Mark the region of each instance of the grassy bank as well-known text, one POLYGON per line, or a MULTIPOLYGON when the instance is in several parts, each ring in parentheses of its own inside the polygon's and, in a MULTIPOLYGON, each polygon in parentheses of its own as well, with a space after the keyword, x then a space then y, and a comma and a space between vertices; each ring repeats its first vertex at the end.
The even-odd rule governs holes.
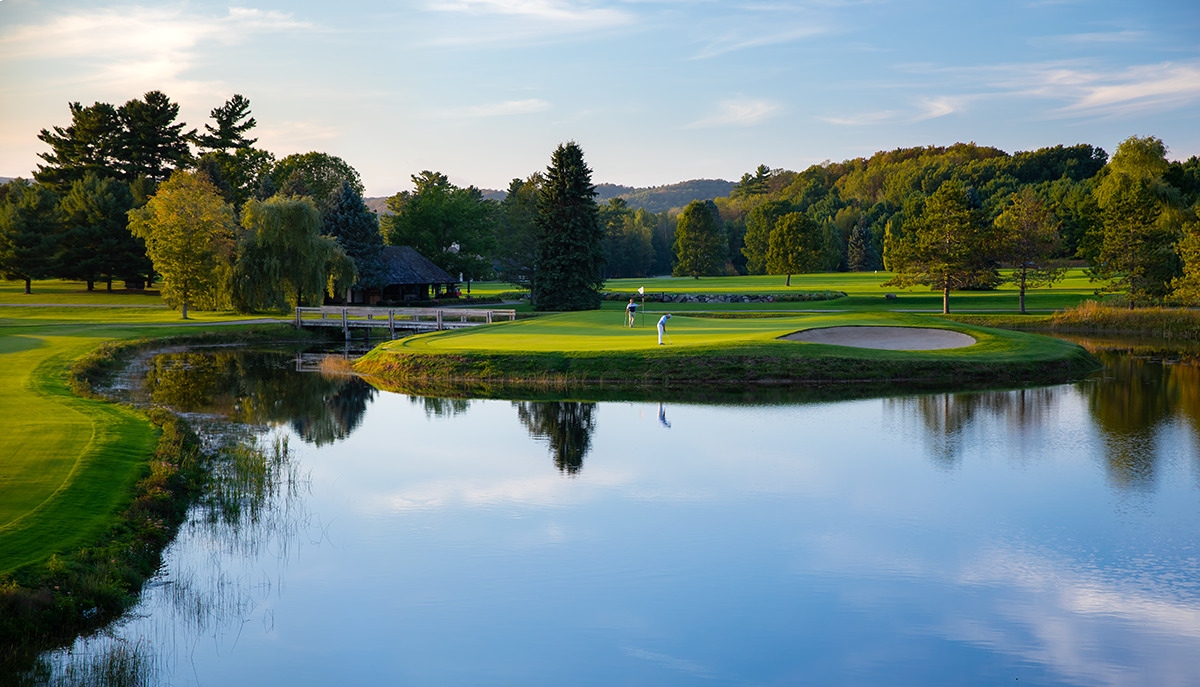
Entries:
POLYGON ((89 327, 0 319, 0 377, 5 384, 0 403, 7 430, 0 447, 0 611, 0 672, 27 666, 37 652, 72 640, 77 633, 109 623, 133 602, 143 582, 159 569, 163 547, 170 541, 208 472, 200 463, 199 443, 177 416, 158 408, 141 411, 105 401, 93 393, 93 385, 140 348, 180 343, 267 340, 296 335, 285 327, 220 327, 209 333, 192 328, 115 325, 100 318, 89 327))
POLYGON ((699 387, 715 393, 734 393, 753 387, 860 385, 865 388, 907 384, 922 388, 987 385, 1006 386, 1064 380, 1096 369, 1096 360, 1076 345, 1036 335, 976 327, 920 315, 877 313, 735 319, 676 316, 668 327, 671 345, 659 347, 653 327, 625 329, 606 310, 558 315, 472 329, 425 335, 383 344, 356 363, 355 369, 383 388, 410 393, 432 393, 456 396, 510 396, 559 394, 605 396, 614 392, 695 393, 699 387), (978 341, 974 346, 936 351, 897 351, 862 349, 782 340, 778 337, 804 329, 845 325, 910 326, 945 328, 969 334, 978 341))

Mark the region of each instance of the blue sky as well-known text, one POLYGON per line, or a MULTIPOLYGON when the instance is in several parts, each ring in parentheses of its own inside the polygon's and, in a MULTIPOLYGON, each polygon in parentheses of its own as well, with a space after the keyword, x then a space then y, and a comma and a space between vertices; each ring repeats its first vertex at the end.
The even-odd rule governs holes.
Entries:
POLYGON ((35 138, 40 128, 68 124, 68 101, 122 103, 155 88, 182 104, 182 118, 196 128, 234 92, 250 97, 261 145, 280 156, 315 149, 340 156, 361 171, 369 196, 410 188, 409 176, 425 169, 441 171, 458 184, 497 188, 545 167, 556 144, 573 139, 583 147, 595 181, 647 186, 703 177, 734 179, 759 164, 794 169, 898 147, 973 141, 1013 152, 1057 144, 1092 143, 1110 152, 1129 135, 1156 135, 1166 142, 1175 160, 1200 154, 1200 2, 1193 0, 1092 1, 1088 0, 863 0, 762 1, 548 0, 277 1, 124 3, 22 0, 0 0, 0 176, 28 176, 46 147, 35 138))

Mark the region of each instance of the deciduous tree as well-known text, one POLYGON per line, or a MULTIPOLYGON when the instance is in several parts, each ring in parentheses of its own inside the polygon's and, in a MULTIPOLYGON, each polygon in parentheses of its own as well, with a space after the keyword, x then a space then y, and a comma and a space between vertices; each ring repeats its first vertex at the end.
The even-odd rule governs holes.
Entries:
POLYGON ((394 214, 384 219, 386 238, 390 244, 410 246, 452 275, 463 275, 464 279, 480 279, 491 270, 487 257, 493 250, 493 225, 496 208, 493 202, 484 200, 480 191, 474 187, 460 188, 451 183, 445 175, 437 172, 425 171, 411 177, 415 187, 414 191, 400 193, 387 199, 388 206, 394 214))
POLYGON ((322 300, 328 290, 347 287, 354 282, 353 264, 335 240, 320 234, 321 224, 320 215, 311 199, 277 196, 264 201, 249 200, 243 208, 242 225, 246 231, 240 242, 235 273, 235 305, 241 310, 294 307, 322 300))
POLYGON ((1025 296, 1027 289, 1048 286, 1064 278, 1067 269, 1060 262, 1053 259, 1062 243, 1059 223, 1045 204, 1040 201, 1029 186, 1011 197, 1009 204, 994 222, 998 234, 997 239, 1000 250, 1000 257, 1012 265, 1012 271, 1007 280, 1019 287, 1019 312, 1026 313, 1025 296))
POLYGON ((574 141, 559 145, 554 152, 542 186, 537 226, 538 231, 532 299, 535 309, 572 311, 600 308, 600 289, 603 285, 603 230, 600 224, 590 170, 585 163, 582 150, 574 141))
POLYGON ((825 258, 824 238, 820 227, 806 213, 792 212, 779 217, 770 235, 766 266, 768 274, 787 274, 786 285, 790 286, 790 274, 817 271, 825 258))
POLYGON ((202 174, 176 171, 158 190, 144 207, 130 211, 130 228, 134 235, 143 239, 155 270, 163 279, 162 293, 164 300, 172 307, 179 307, 183 318, 187 320, 189 307, 214 309, 229 304, 228 284, 235 248, 233 208, 223 201, 216 189, 202 174))
POLYGON ((675 234, 675 245, 677 260, 673 270, 674 276, 718 276, 723 274, 725 262, 728 256, 728 239, 718 210, 712 201, 693 201, 686 206, 679 217, 675 234))
POLYGON ((505 198, 501 203, 496 225, 496 244, 494 252, 494 262, 500 279, 519 288, 531 289, 534 278, 534 267, 536 258, 538 207, 544 177, 539 173, 535 173, 525 180, 515 179, 511 181, 505 198))
POLYGON ((310 152, 303 154, 295 154, 284 157, 275 164, 271 174, 274 186, 289 195, 306 195, 312 198, 322 215, 330 209, 343 183, 347 183, 361 196, 365 190, 358 172, 341 158, 321 152, 310 152), (292 192, 301 188, 301 193, 292 192))
POLYGON ((1094 192, 1102 220, 1101 235, 1092 270, 1094 278, 1106 282, 1099 292, 1127 291, 1130 305, 1161 300, 1168 292, 1172 280, 1180 273, 1175 244, 1180 236, 1181 215, 1178 211, 1178 191, 1164 181, 1163 176, 1167 170, 1166 147, 1159 138, 1134 136, 1121 143, 1109 163, 1094 192))

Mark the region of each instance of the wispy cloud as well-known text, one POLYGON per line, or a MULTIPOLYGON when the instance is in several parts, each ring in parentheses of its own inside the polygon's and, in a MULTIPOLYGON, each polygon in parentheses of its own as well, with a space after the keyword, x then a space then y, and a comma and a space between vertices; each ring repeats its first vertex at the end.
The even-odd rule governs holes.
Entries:
POLYGON ((1120 117, 1175 110, 1200 100, 1200 62, 1136 65, 1110 69, 1082 61, 1062 61, 1028 64, 1007 64, 976 67, 930 67, 926 65, 908 65, 903 69, 915 74, 937 77, 939 91, 961 90, 958 94, 921 98, 918 120, 931 119, 962 111, 970 101, 1023 98, 1059 103, 1049 109, 1033 106, 1028 108, 1031 115, 1049 118, 1101 118, 1120 117))
POLYGON ((601 7, 564 0, 453 0, 444 3, 436 0, 426 6, 433 12, 460 15, 463 23, 455 26, 452 32, 434 37, 429 42, 434 45, 465 46, 503 42, 509 43, 532 40, 561 39, 565 36, 606 30, 635 23, 636 17, 631 12, 611 7, 601 7))
POLYGON ((961 96, 940 96, 932 98, 925 98, 921 100, 918 114, 913 118, 917 121, 921 121, 943 117, 952 114, 962 112, 965 108, 966 98, 961 96))
POLYGON ((779 105, 770 101, 758 99, 738 99, 726 99, 718 104, 717 111, 712 115, 687 125, 687 128, 707 128, 725 126, 750 126, 755 125, 776 115, 781 109, 779 105))
POLYGON ((496 103, 485 104, 438 110, 435 114, 441 118, 464 119, 476 119, 529 114, 548 110, 552 107, 549 102, 539 99, 527 99, 523 100, 513 100, 496 103))
POLYGON ((1136 65, 1112 71, 1086 68, 1074 65, 1039 65, 1011 68, 1011 74, 998 73, 995 82, 1010 93, 1062 101, 1063 105, 1049 114, 1053 116, 1122 116, 1175 109, 1200 99, 1200 63, 1163 63, 1155 65, 1136 65))
MULTIPOLYGON (((234 7, 222 15, 195 14, 180 7, 128 7, 119 9, 101 9, 59 13, 43 24, 10 26, 0 31, 0 59, 7 62, 49 60, 83 60, 82 69, 71 70, 73 80, 128 90, 152 83, 158 88, 173 88, 183 73, 196 65, 204 46, 212 44, 235 44, 261 33, 312 29, 311 25, 280 12, 234 7)), ((172 91, 188 91, 186 86, 172 91)))
POLYGON ((746 35, 740 32, 731 33, 714 38, 695 55, 694 59, 706 59, 737 51, 787 43, 824 34, 829 31, 826 27, 814 24, 810 24, 756 35, 746 35))
POLYGON ((896 119, 898 114, 896 110, 881 110, 881 111, 857 113, 843 116, 833 116, 817 117, 818 120, 842 126, 864 126, 882 123, 896 119))

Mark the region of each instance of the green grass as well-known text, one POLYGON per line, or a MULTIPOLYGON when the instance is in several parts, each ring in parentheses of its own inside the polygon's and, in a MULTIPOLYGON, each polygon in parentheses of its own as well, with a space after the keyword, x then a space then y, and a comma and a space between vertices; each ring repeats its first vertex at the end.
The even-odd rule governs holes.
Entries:
POLYGON ((96 291, 88 292, 84 282, 53 280, 44 280, 34 281, 31 286, 31 294, 24 294, 24 281, 0 281, 0 304, 68 304, 144 306, 165 307, 155 288, 148 292, 128 291, 120 288, 121 282, 115 283, 113 292, 106 292, 104 283, 96 283, 96 291))
MULTIPOLYGON (((201 333, 196 327, 180 326, 177 312, 157 309, 95 308, 0 308, 0 417, 4 418, 4 432, 0 442, 0 573, 7 572, 96 538, 129 498, 132 486, 143 473, 158 436, 155 429, 140 413, 120 406, 74 395, 67 384, 67 370, 71 363, 108 340, 201 333)), ((204 313, 197 319, 208 324, 234 321, 227 315, 204 313)))
MULTIPOLYGON (((641 286, 649 293, 686 294, 729 294, 758 295, 826 291, 840 291, 847 294, 846 298, 824 301, 759 304, 673 304, 647 303, 647 308, 657 311, 669 310, 675 312, 711 310, 719 307, 723 309, 850 311, 917 311, 940 312, 942 307, 941 294, 922 287, 907 289, 880 286, 891 277, 891 273, 829 273, 792 275, 790 287, 785 286, 785 277, 775 275, 734 277, 614 279, 606 281, 605 290, 611 292, 634 293, 641 286), (898 296, 893 301, 884 297, 889 293, 898 296)), ((1082 269, 1073 269, 1063 281, 1051 287, 1027 291, 1027 311, 1046 312, 1075 306, 1085 300, 1097 298, 1094 294, 1097 284, 1089 280, 1082 269)), ((1009 284, 993 291, 972 292, 960 291, 951 293, 951 311, 958 312, 1018 311, 1018 291, 1009 284)), ((516 290, 513 286, 498 282, 477 282, 472 285, 472 295, 489 297, 516 290)), ((623 309, 622 303, 606 302, 604 308, 623 309)))
POLYGON ((901 313, 822 313, 773 318, 722 318, 675 316, 667 327, 671 345, 658 346, 655 327, 623 328, 618 314, 606 310, 548 316, 464 330, 428 334, 382 344, 356 364, 355 368, 386 388, 403 391, 499 396, 521 387, 555 388, 576 393, 580 387, 674 387, 693 385, 734 388, 757 385, 804 384, 885 384, 910 383, 921 386, 988 384, 998 386, 1065 379, 1094 369, 1095 361, 1078 346, 1043 336, 971 326, 924 315, 901 313), (785 341, 778 337, 804 329, 847 325, 921 326, 952 329, 973 335, 978 343, 966 348, 932 351, 887 351, 785 341))

